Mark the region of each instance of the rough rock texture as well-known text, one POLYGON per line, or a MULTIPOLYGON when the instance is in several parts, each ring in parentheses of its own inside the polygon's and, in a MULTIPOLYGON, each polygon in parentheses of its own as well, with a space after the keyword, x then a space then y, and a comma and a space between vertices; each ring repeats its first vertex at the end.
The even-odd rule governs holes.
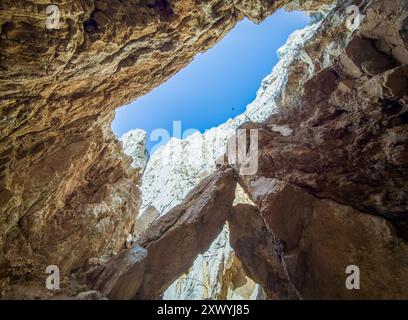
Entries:
MULTIPOLYGON (((374 0, 362 12, 364 19, 359 29, 353 33, 348 32, 341 17, 345 8, 340 5, 321 22, 319 34, 304 46, 304 65, 290 70, 287 84, 278 104, 279 110, 263 124, 245 124, 243 128, 258 128, 260 151, 258 172, 252 176, 239 176, 240 182, 259 209, 265 224, 259 219, 245 226, 255 232, 244 228, 239 235, 231 223, 231 233, 233 240, 248 234, 254 250, 248 252, 235 241, 234 248, 250 276, 261 283, 271 298, 328 298, 406 298, 408 281, 407 248, 408 231, 407 226, 408 172, 406 160, 408 95, 407 66, 408 50, 406 34, 408 12, 405 1, 384 2, 374 0), (361 290, 345 290, 345 272, 347 265, 359 265, 361 272, 361 290), (259 255, 265 267, 250 265, 259 255), (274 248, 270 261, 266 257, 268 248, 274 248), (263 271, 269 269, 275 271, 268 275, 263 271), (280 264, 276 266, 276 255, 280 264)), ((237 219, 236 225, 246 225, 237 219)), ((245 211, 239 215, 245 218, 245 211)))
POLYGON ((158 148, 148 161, 141 186, 142 196, 142 205, 140 214, 149 206, 153 206, 163 215, 177 204, 181 202, 187 193, 199 183, 202 179, 215 171, 217 159, 225 153, 228 140, 235 132, 238 127, 247 121, 263 122, 272 114, 278 111, 277 104, 287 81, 289 69, 300 68, 305 64, 299 57, 303 51, 303 46, 315 36, 321 24, 317 23, 296 31, 290 35, 285 45, 278 50, 279 60, 270 74, 262 82, 254 101, 247 106, 245 112, 219 126, 207 130, 204 134, 196 133, 182 140, 172 137, 165 145, 158 148))
POLYGON ((257 207, 247 204, 237 204, 228 219, 230 227, 231 245, 236 253, 237 257, 241 262, 247 275, 256 282, 262 285, 266 293, 267 298, 272 299, 296 299, 297 296, 292 284, 288 279, 287 275, 279 256, 276 252, 275 236, 267 229, 263 220, 257 207))
POLYGON ((274 179, 261 179, 251 190, 251 194, 255 194, 260 208, 261 217, 257 208, 246 205, 237 205, 229 218, 230 224, 232 244, 251 277, 264 286, 269 298, 330 299, 406 299, 408 292, 408 243, 396 236, 394 227, 384 219, 363 213, 333 201, 317 199, 301 189, 274 179), (359 266, 361 279, 360 290, 348 290, 345 285, 347 276, 346 268, 351 265, 359 266))
MULTIPOLYGON (((320 33, 329 41, 335 40, 345 50, 338 50, 335 59, 328 60, 335 53, 317 37, 305 46, 304 51, 309 57, 304 69, 291 74, 280 103, 280 111, 270 117, 265 125, 247 124, 246 128, 259 128, 260 150, 259 169, 256 176, 273 177, 300 186, 320 197, 327 198, 385 218, 397 227, 399 235, 407 238, 408 209, 407 205, 408 193, 407 179, 408 173, 406 160, 408 95, 408 70, 406 64, 408 57, 407 44, 402 32, 407 26, 407 11, 401 10, 406 1, 395 1, 391 6, 381 1, 374 1, 364 13, 365 17, 359 30, 352 35, 340 31, 345 29, 344 23, 335 25, 342 8, 322 22, 320 33), (290 129, 290 135, 284 135, 272 129, 277 126, 290 129), (294 86, 300 89, 293 93, 294 86)), ((247 186, 254 177, 243 177, 247 186)))
POLYGON ((197 256, 188 272, 183 275, 170 285, 163 295, 163 299, 168 300, 184 300, 221 299, 225 295, 231 294, 229 290, 223 290, 223 285, 226 286, 225 278, 227 270, 232 262, 231 258, 232 251, 229 242, 229 228, 225 224, 222 231, 212 243, 207 251, 197 256))
POLYGON ((203 180, 198 186, 189 193, 184 201, 146 230, 131 249, 124 251, 105 265, 92 272, 87 279, 91 284, 112 299, 156 299, 160 297, 168 286, 182 274, 188 271, 197 255, 206 251, 217 236, 221 231, 233 202, 236 183, 233 171, 230 168, 216 173, 203 180))
MULTIPOLYGON (((25 280, 42 276, 46 265, 57 264, 65 275, 101 257, 119 251, 126 243, 139 206, 138 177, 109 128, 114 109, 151 90, 191 61, 197 53, 212 46, 245 15, 258 22, 288 1, 236 0, 232 1, 154 0, 106 1, 79 0, 57 1, 62 11, 61 29, 51 30, 45 28, 45 6, 42 1, 5 0, 0 3, 0 110, 1 114, 0 165, 0 289, 17 280, 25 280)), ((316 31, 289 66, 278 96, 273 97, 276 113, 263 124, 246 124, 246 128, 259 128, 260 138, 259 170, 255 176, 240 176, 239 181, 257 206, 265 222, 265 228, 258 219, 251 243, 255 242, 259 232, 267 230, 266 241, 272 237, 282 263, 271 268, 279 281, 263 283, 268 294, 275 298, 292 298, 294 293, 279 284, 282 278, 281 267, 289 276, 288 283, 298 297, 406 298, 406 242, 408 238, 407 191, 408 10, 406 0, 341 2, 313 27, 316 31), (274 195, 273 203, 263 202, 275 187, 270 185, 271 178, 302 189, 296 193, 302 203, 300 214, 288 199, 282 202, 285 210, 274 210, 280 196, 274 195), (344 293, 343 262, 361 263, 363 290, 344 293), (346 28, 347 6, 352 3, 360 5, 363 22, 354 32, 346 28), (327 260, 337 251, 342 259, 327 260), (287 225, 286 217, 293 219, 293 224, 287 225)), ((197 254, 206 250, 222 228, 231 202, 224 201, 219 222, 203 226, 193 219, 210 207, 192 207, 181 212, 179 207, 150 227, 133 248, 118 255, 107 264, 96 284, 115 298, 157 298, 173 280, 188 270, 197 254), (188 252, 187 257, 163 251, 162 236, 167 235, 188 252), (188 220, 196 227, 195 235, 207 237, 201 244, 184 240, 183 227, 189 228, 188 220), (163 268, 159 262, 166 258, 175 269, 163 268), (152 273, 140 273, 146 266, 161 277, 152 277, 152 273), (177 217, 178 231, 167 224, 177 217), (153 254, 146 257, 146 249, 153 254)), ((264 281, 262 270, 251 270, 249 264, 244 268, 259 282, 264 281)), ((212 203, 215 198, 202 199, 208 193, 204 192, 195 199, 188 197, 186 201, 212 203)), ((257 257, 266 257, 262 247, 253 246, 257 257)), ((232 181, 223 194, 233 197, 234 189, 232 181)), ((315 6, 316 2, 295 1, 293 5, 315 6)), ((241 251, 241 264, 247 263, 241 251)), ((276 194, 285 194, 285 187, 276 194)))
POLYGON ((247 0, 243 1, 145 0, 114 1, 110 0, 54 0, 61 13, 59 29, 46 29, 46 3, 42 1, 6 0, 0 2, 0 87, 1 136, 0 145, 0 286, 26 277, 43 276, 46 265, 57 264, 64 275, 86 264, 88 259, 122 247, 133 224, 138 205, 137 174, 131 169, 116 139, 112 136, 109 125, 114 115, 113 110, 150 91, 190 62, 197 53, 207 49, 217 42, 246 14, 255 21, 260 21, 287 1, 273 1, 247 0))
POLYGON ((60 149, 56 146, 39 147, 39 154, 30 156, 32 162, 28 169, 13 173, 25 186, 21 191, 21 202, 12 201, 1 208, 13 215, 1 215, 1 229, 3 233, 1 240, 2 249, 1 253, 3 285, 15 279, 24 280, 45 276, 46 265, 58 265, 62 274, 81 267, 92 257, 109 256, 111 252, 117 252, 124 246, 127 235, 132 232, 134 221, 134 213, 139 207, 139 191, 135 183, 138 179, 138 173, 130 169, 130 160, 124 161, 120 145, 116 143, 113 136, 101 132, 100 140, 88 141, 75 135, 68 138, 71 142, 60 149), (13 204, 19 204, 20 211, 14 211, 13 204), (45 153, 49 154, 43 162, 40 158, 45 153), (63 180, 65 184, 58 184, 63 180), (19 212, 26 213, 19 216, 19 212))
POLYGON ((131 165, 134 169, 139 169, 139 173, 142 174, 146 166, 149 156, 146 146, 147 133, 143 130, 139 129, 135 129, 128 132, 122 136, 120 140, 122 141, 124 152, 128 156, 132 157, 133 161, 131 165))

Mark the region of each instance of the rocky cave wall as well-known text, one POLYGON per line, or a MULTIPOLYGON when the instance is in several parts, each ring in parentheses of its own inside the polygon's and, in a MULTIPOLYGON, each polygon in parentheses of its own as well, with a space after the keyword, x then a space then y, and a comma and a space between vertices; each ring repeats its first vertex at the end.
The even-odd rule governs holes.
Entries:
POLYGON ((108 257, 122 248, 134 225, 134 215, 139 205, 138 172, 130 167, 130 160, 124 156, 121 147, 109 128, 115 109, 150 91, 190 62, 195 55, 216 43, 245 15, 257 23, 288 1, 166 1, 160 0, 100 1, 87 0, 53 1, 61 10, 61 24, 59 29, 46 29, 46 8, 49 4, 43 1, 5 0, 0 3, 1 47, 0 74, 1 139, 0 144, 1 183, 0 188, 1 217, 0 242, 0 276, 2 289, 13 281, 42 277, 47 264, 58 265, 64 275, 87 264, 90 258, 108 257))
POLYGON ((372 1, 360 12, 365 16, 360 28, 352 33, 344 31, 343 19, 338 19, 344 9, 341 4, 324 19, 320 28, 321 37, 312 38, 304 47, 304 64, 302 69, 290 68, 288 80, 279 103, 280 111, 274 114, 263 124, 247 123, 242 128, 258 128, 260 148, 258 172, 254 175, 238 176, 239 181, 257 207, 238 207, 232 216, 231 231, 233 246, 248 275, 262 285, 270 298, 349 299, 385 298, 406 299, 408 282, 407 227, 408 216, 407 153, 408 44, 406 34, 408 19, 408 5, 406 1, 372 1), (347 290, 345 286, 345 272, 350 265, 360 267, 362 281, 360 290, 347 290), (262 219, 253 214, 251 219, 247 217, 258 209, 262 219), (277 133, 276 128, 286 129, 277 133))
MULTIPOLYGON (((358 31, 350 32, 344 24, 348 2, 342 1, 319 26, 319 35, 306 44, 300 57, 304 63, 289 66, 286 84, 277 102, 279 111, 262 124, 245 124, 244 128, 258 128, 260 136, 259 170, 255 176, 240 176, 238 167, 234 175, 256 206, 238 205, 231 209, 232 199, 224 201, 219 220, 207 215, 209 209, 220 204, 215 200, 220 188, 230 195, 235 188, 230 169, 224 168, 203 182, 215 186, 206 193, 192 191, 185 201, 148 229, 135 246, 110 259, 112 254, 121 250, 134 226, 134 218, 140 204, 139 188, 140 170, 133 167, 109 129, 114 109, 154 88, 191 61, 195 54, 212 46, 244 16, 258 22, 289 1, 124 1, 59 1, 62 11, 62 27, 56 31, 45 29, 45 7, 42 2, 4 1, 0 4, 1 92, 1 208, 0 272, 2 293, 11 283, 38 278, 42 281, 46 265, 57 264, 65 275, 89 266, 96 260, 103 264, 88 274, 88 283, 114 298, 158 298, 171 282, 188 270, 197 254, 206 251, 227 219, 231 225, 231 242, 247 275, 263 286, 269 298, 328 298, 407 297, 407 138, 407 1, 373 1, 360 5, 364 20, 358 31), (200 224, 206 225, 209 236, 200 248, 180 247, 189 257, 174 264, 176 269, 156 278, 154 272, 141 279, 139 271, 147 266, 160 273, 153 258, 160 256, 161 240, 169 235, 177 245, 186 229, 196 236, 202 232, 200 224), (359 294, 344 290, 343 276, 347 263, 359 264, 369 277, 364 280, 365 290, 359 294), (252 226, 256 224, 252 239, 240 240, 252 226), (239 228, 249 214, 253 217, 244 229, 239 228), (349 247, 337 257, 339 243, 349 247), (242 243, 255 245, 250 253, 242 243), (220 187, 217 183, 225 179, 230 181, 220 187), (248 253, 258 255, 253 260, 248 253)), ((304 8, 323 5, 325 1, 293 1, 292 6, 304 8)))

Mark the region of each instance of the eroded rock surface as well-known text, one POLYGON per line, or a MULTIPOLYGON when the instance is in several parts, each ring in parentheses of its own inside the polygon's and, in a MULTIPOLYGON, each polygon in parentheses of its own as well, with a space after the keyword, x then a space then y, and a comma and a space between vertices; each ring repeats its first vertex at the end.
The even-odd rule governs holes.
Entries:
MULTIPOLYGON (((198 255, 188 273, 184 274, 172 284, 164 293, 163 299, 176 300, 182 300, 186 299, 197 300, 205 300, 209 299, 216 300, 232 299, 236 300, 259 299, 263 297, 261 287, 250 278, 247 277, 242 269, 241 264, 230 245, 230 232, 228 223, 226 223, 221 232, 205 253, 198 255)), ((238 184, 235 192, 233 205, 240 203, 251 203, 251 201, 242 189, 238 184)))
POLYGON ((328 200, 317 199, 301 189, 275 179, 261 179, 250 189, 261 209, 247 205, 237 205, 230 217, 232 244, 249 275, 264 286, 269 298, 288 299, 372 299, 405 299, 408 294, 408 243, 396 235, 394 227, 384 219, 358 211, 350 207, 328 200), (345 285, 348 275, 346 271, 349 266, 359 266, 361 284, 359 290, 349 290, 345 285))
POLYGON ((207 178, 188 194, 185 200, 147 229, 132 248, 121 253, 104 266, 91 273, 88 280, 92 285, 112 299, 156 299, 160 297, 168 286, 181 275, 189 270, 197 255, 206 251, 222 229, 233 202, 236 182, 233 172, 230 168, 225 171, 220 171, 207 178))
POLYGON ((320 32, 325 33, 337 32, 324 39, 336 40, 345 49, 335 51, 322 44, 319 35, 305 45, 304 52, 309 58, 304 70, 290 71, 287 85, 279 103, 280 111, 274 114, 267 120, 265 125, 247 124, 243 127, 259 129, 260 154, 259 159, 259 169, 255 176, 242 177, 247 186, 258 177, 274 177, 301 187, 322 198, 328 198, 387 219, 397 227, 399 236, 407 237, 408 206, 407 166, 405 162, 407 138, 408 89, 406 60, 408 56, 407 45, 402 32, 406 26, 405 18, 408 12, 403 10, 404 1, 396 1, 389 7, 381 1, 374 1, 366 11, 360 30, 351 35, 340 31, 346 28, 341 24, 337 25, 338 31, 334 26, 342 9, 322 21, 320 32))
POLYGON ((60 150, 58 146, 44 145, 39 149, 39 154, 31 157, 31 164, 23 171, 8 171, 26 187, 19 189, 22 197, 19 201, 12 200, 1 208, 8 213, 1 214, 1 228, 3 235, 1 239, 2 251, 1 250, 3 284, 16 280, 28 280, 38 277, 44 277, 46 265, 57 265, 63 275, 83 266, 93 257, 110 256, 112 252, 118 252, 124 245, 128 234, 132 232, 134 223, 134 212, 139 208, 139 190, 135 182, 138 178, 138 172, 130 168, 130 159, 124 159, 120 144, 116 143, 112 134, 100 132, 100 137, 95 141, 89 140, 76 134, 65 138, 71 141, 60 150), (18 205, 19 210, 15 210, 14 205, 18 205))
POLYGON ((108 0, 83 0, 53 1, 62 14, 57 28, 46 28, 48 3, 43 1, 5 0, 0 3, 1 48, 0 69, 1 138, 0 143, 0 287, 4 288, 16 281, 44 275, 45 267, 51 263, 59 266, 63 276, 86 265, 89 259, 117 252, 123 247, 134 223, 134 216, 139 204, 138 187, 139 175, 133 170, 109 127, 115 109, 150 91, 188 64, 196 54, 211 47, 218 41, 246 15, 255 21, 260 21, 288 1, 207 1, 179 0, 175 1, 145 0, 116 1, 108 0))
POLYGON ((260 214, 259 209, 255 206, 247 204, 238 204, 233 210, 228 220, 230 228, 231 245, 236 253, 237 257, 242 264, 247 275, 256 282, 262 285, 269 299, 298 299, 296 292, 288 278, 285 270, 276 251, 276 237, 267 228, 260 214))
MULTIPOLYGON (((246 124, 242 128, 259 130, 259 167, 255 175, 240 176, 239 181, 258 207, 266 225, 263 226, 261 220, 246 225, 254 232, 244 228, 238 233, 252 244, 253 251, 246 251, 244 246, 239 247, 234 239, 237 254, 241 253, 241 261, 250 263, 255 257, 264 256, 267 248, 274 247, 271 259, 259 259, 268 266, 264 268, 246 265, 247 274, 260 281, 271 298, 407 298, 407 213, 408 186, 408 167, 405 164, 405 147, 408 142, 406 114, 408 106, 407 64, 408 53, 406 37, 407 9, 404 1, 395 1, 392 4, 374 0, 361 13, 364 17, 361 27, 351 34, 339 18, 345 8, 340 5, 322 21, 318 35, 303 47, 303 68, 299 65, 289 71, 288 82, 279 101, 279 110, 263 124, 246 124), (347 290, 345 284, 347 265, 359 265, 362 274, 361 290, 347 290), (276 178, 282 181, 284 187, 279 187, 276 178), (261 270, 276 270, 269 275, 261 270)), ((240 220, 231 229, 236 240, 240 220)), ((251 211, 250 207, 241 211, 251 211)))
POLYGON ((133 168, 138 169, 140 174, 144 174, 143 173, 149 158, 149 154, 146 148, 147 133, 143 130, 139 129, 133 129, 128 132, 121 137, 121 141, 123 145, 124 153, 129 156, 132 157, 133 161, 131 165, 133 168))
MULTIPOLYGON (((64 275, 100 260, 103 266, 89 276, 90 283, 112 298, 159 298, 170 283, 189 269, 197 254, 205 251, 221 230, 231 206, 235 182, 230 171, 207 179, 178 206, 149 227, 132 248, 118 254, 106 264, 99 258, 112 256, 127 245, 139 205, 139 172, 133 168, 109 128, 114 109, 151 90, 190 62, 195 55, 216 43, 244 16, 258 22, 289 1, 139 1, 107 1, 77 0, 58 2, 62 13, 61 28, 49 31, 45 26, 45 6, 42 2, 6 1, 0 3, 1 46, 0 73, 1 138, 0 143, 0 286, 2 290, 17 280, 24 281, 43 275, 46 265, 57 264, 64 275), (201 190, 205 184, 212 185, 206 190, 201 190), (170 252, 173 243, 178 248, 170 252)), ((387 1, 375 0, 360 4, 362 24, 353 31, 346 26, 347 6, 361 1, 341 2, 313 27, 316 32, 311 33, 287 68, 287 76, 264 80, 265 87, 277 78, 282 82, 276 95, 263 95, 264 102, 270 101, 277 111, 263 124, 248 123, 243 127, 259 129, 260 145, 259 169, 255 175, 239 177, 239 181, 258 208, 238 204, 229 219, 234 225, 232 241, 248 275, 261 284, 270 298, 407 298, 407 277, 406 265, 408 232, 407 183, 408 33, 406 0, 387 1), (360 265, 362 290, 345 292, 344 271, 347 263, 360 265), (241 237, 246 239, 251 251, 242 244, 241 237), (248 216, 258 217, 243 225, 248 216), (253 258, 258 261, 258 269, 251 264, 253 258)), ((293 1, 292 8, 316 7, 321 1, 293 1)), ((240 274, 232 263, 231 276, 240 274)))

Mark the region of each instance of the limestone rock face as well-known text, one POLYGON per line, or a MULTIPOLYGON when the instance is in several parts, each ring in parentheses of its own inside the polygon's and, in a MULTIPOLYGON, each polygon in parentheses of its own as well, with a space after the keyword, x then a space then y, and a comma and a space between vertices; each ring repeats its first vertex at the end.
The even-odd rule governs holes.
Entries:
MULTIPOLYGON (((236 169, 238 180, 255 205, 237 204, 229 217, 232 245, 247 275, 264 287, 267 297, 275 299, 330 298, 403 298, 407 296, 406 225, 406 174, 405 158, 407 92, 406 79, 406 40, 404 35, 406 14, 403 0, 386 7, 382 1, 373 1, 361 11, 363 19, 359 30, 351 31, 346 24, 347 11, 345 2, 340 4, 315 25, 316 31, 300 49, 296 58, 288 65, 287 74, 274 102, 275 112, 263 123, 246 123, 241 127, 257 129, 259 134, 259 168, 255 175, 239 175, 239 165, 236 169), (356 265, 361 271, 361 290, 346 289, 347 269, 356 265)), ((137 266, 142 266, 134 273, 126 273, 126 283, 140 279, 144 273, 143 261, 149 261, 138 249, 134 255, 137 266)), ((157 292, 142 297, 158 297, 165 288, 164 284, 157 292)), ((118 290, 110 288, 107 292, 126 292, 119 284, 118 290)), ((134 298, 141 297, 132 293, 126 296, 134 298)), ((162 214, 166 205, 157 210, 162 214)), ((113 275, 106 271, 107 280, 113 275)), ((137 287, 136 291, 142 284, 134 282, 137 287)))
POLYGON ((137 217, 135 223, 134 231, 133 233, 135 238, 139 237, 146 229, 160 217, 160 215, 156 208, 152 206, 149 206, 149 207, 145 209, 141 215, 137 217))
MULTIPOLYGON (((223 300, 227 299, 242 300, 263 298, 261 287, 251 279, 246 276, 240 263, 230 245, 230 232, 228 222, 221 232, 205 253, 198 255, 188 273, 184 274, 165 291, 163 298, 173 300, 182 300, 187 299, 191 300, 206 299, 223 300)), ((235 192, 233 204, 244 203, 253 203, 238 184, 235 192)))
POLYGON ((26 170, 19 172, 12 172, 25 186, 21 191, 21 202, 11 201, 1 208, 11 215, 1 215, 1 228, 3 235, 0 241, 2 248, 0 259, 2 263, 3 286, 10 281, 36 278, 45 275, 45 268, 49 265, 58 265, 63 276, 71 270, 82 267, 90 258, 108 256, 113 252, 118 252, 124 245, 128 234, 132 232, 134 221, 134 213, 139 208, 139 190, 135 182, 138 180, 138 173, 130 168, 130 159, 125 159, 120 147, 111 133, 100 132, 100 137, 95 141, 89 141, 77 135, 66 138, 71 141, 61 150, 56 146, 44 146, 37 156, 29 156, 33 163, 26 170), (14 204, 19 204, 20 211, 14 211, 14 204), (50 153, 43 161, 39 158, 46 153, 50 153), (18 212, 24 212, 28 211, 20 217, 18 212))
POLYGON ((229 219, 230 223, 232 244, 249 275, 264 286, 269 298, 288 299, 355 299, 404 299, 408 294, 408 244, 395 234, 395 228, 383 219, 356 210, 329 200, 320 200, 300 189, 274 179, 261 179, 252 190, 252 194, 256 194, 260 208, 261 217, 257 208, 249 205, 237 205, 229 219), (348 275, 346 271, 349 266, 358 266, 361 281, 359 290, 349 290, 345 285, 348 275))
POLYGON ((275 1, 264 10, 253 12, 239 8, 258 8, 271 1, 251 0, 238 7, 233 1, 208 1, 178 0, 174 1, 146 0, 115 1, 109 0, 80 0, 54 1, 61 18, 51 28, 47 22, 50 18, 45 1, 5 0, 0 3, 1 48, 0 71, 0 130, 1 134, 0 147, 0 287, 15 281, 44 275, 45 267, 50 264, 57 264, 64 275, 85 265, 89 259, 120 250, 132 228, 139 201, 137 184, 139 179, 109 128, 114 109, 125 104, 150 91, 188 64, 196 54, 209 48, 222 38, 246 13, 257 22, 288 1, 275 1))
POLYGON ((227 225, 224 225, 222 231, 212 243, 207 251, 197 256, 189 270, 170 285, 163 295, 163 299, 170 300, 177 299, 175 300, 220 299, 222 295, 223 285, 227 285, 223 281, 223 277, 230 264, 232 250, 229 241, 229 230, 227 225))
POLYGON ((139 129, 135 129, 128 132, 121 137, 121 140, 123 145, 124 153, 129 156, 132 157, 133 161, 131 165, 134 168, 139 170, 140 174, 143 174, 149 156, 146 148, 146 144, 147 134, 144 130, 139 129))
POLYGON ((146 230, 131 249, 124 251, 105 265, 93 272, 89 278, 91 284, 112 299, 154 299, 159 298, 170 284, 190 268, 198 254, 207 251, 210 245, 221 231, 233 202, 236 182, 233 171, 229 168, 224 171, 219 171, 203 180, 198 186, 189 193, 183 202, 157 221, 146 230))

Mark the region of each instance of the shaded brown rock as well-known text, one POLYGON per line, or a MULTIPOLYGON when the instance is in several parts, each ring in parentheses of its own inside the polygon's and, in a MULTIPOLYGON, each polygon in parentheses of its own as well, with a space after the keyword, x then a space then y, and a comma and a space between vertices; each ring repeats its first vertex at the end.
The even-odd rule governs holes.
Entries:
POLYGON ((20 190, 21 202, 11 201, 1 209, 13 215, 1 214, 1 229, 4 235, 0 238, 2 267, 3 285, 16 280, 27 280, 33 278, 46 279, 45 268, 49 265, 57 265, 63 277, 71 270, 80 268, 91 258, 119 251, 124 245, 128 234, 132 231, 134 223, 134 213, 139 208, 139 190, 135 183, 138 179, 138 173, 130 168, 130 160, 124 160, 120 144, 116 143, 112 134, 100 132, 97 141, 89 141, 80 137, 80 133, 66 138, 70 142, 62 148, 54 145, 47 146, 47 151, 43 150, 41 154, 49 153, 45 159, 33 158, 31 165, 25 170, 13 173, 25 187, 20 190), (22 211, 14 211, 16 203, 22 211), (19 212, 27 213, 19 217, 19 212))
POLYGON ((233 248, 247 275, 256 282, 262 285, 269 299, 297 299, 296 293, 283 268, 281 263, 277 245, 273 234, 267 228, 263 220, 257 207, 247 204, 239 204, 233 208, 228 220, 230 231, 230 239, 232 248, 233 248))
POLYGON ((188 271, 198 254, 205 252, 221 231, 231 207, 234 198, 236 182, 232 170, 228 169, 225 173, 220 171, 207 178, 188 194, 185 200, 147 229, 132 248, 123 252, 114 258, 104 266, 92 272, 88 278, 88 282, 111 299, 155 299, 160 298, 166 288, 182 274, 188 271))
POLYGON ((249 188, 260 206, 260 217, 256 208, 242 205, 235 207, 230 222, 232 244, 249 275, 262 284, 270 298, 284 299, 289 298, 312 299, 405 299, 408 295, 408 244, 396 235, 395 230, 386 220, 356 210, 329 200, 317 199, 301 189, 274 179, 261 179, 249 188), (360 290, 347 290, 345 283, 347 278, 346 269, 352 265, 358 266, 360 270, 360 290))

